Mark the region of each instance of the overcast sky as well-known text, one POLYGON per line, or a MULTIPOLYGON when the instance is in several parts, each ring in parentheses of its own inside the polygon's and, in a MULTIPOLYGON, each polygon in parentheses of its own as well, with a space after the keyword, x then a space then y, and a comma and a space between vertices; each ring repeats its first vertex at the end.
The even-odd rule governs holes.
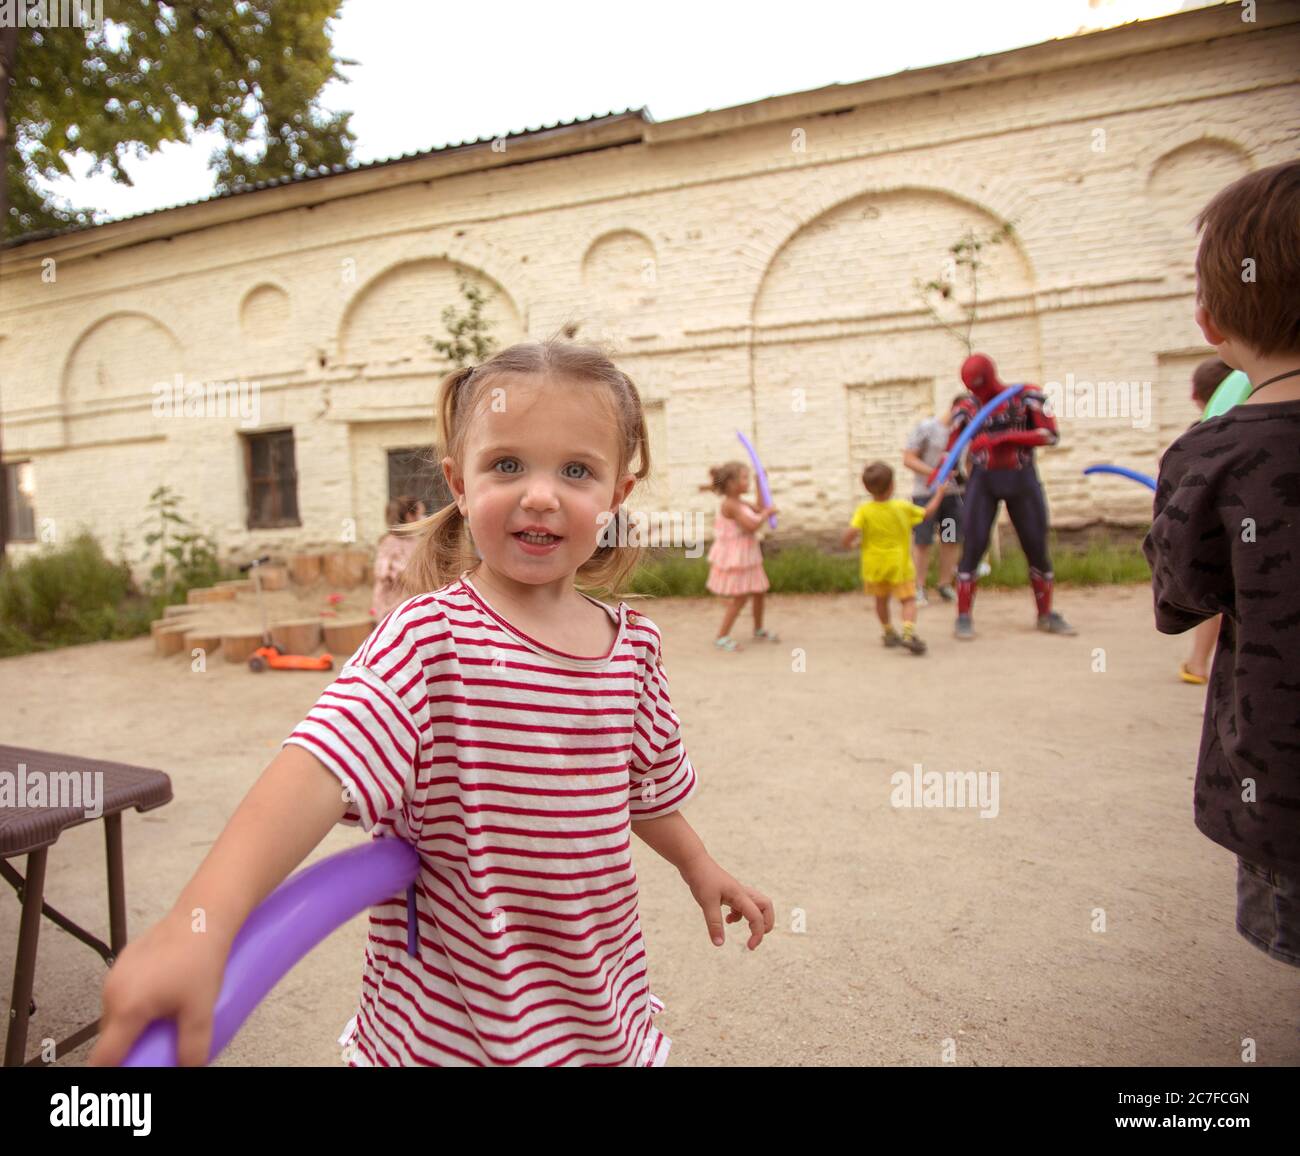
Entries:
MULTIPOLYGON (((1202 5, 1202 0, 798 0, 656 0, 652 3, 619 4, 606 0, 487 0, 452 5, 419 0, 345 0, 333 37, 337 56, 358 62, 345 70, 350 83, 330 85, 324 97, 329 108, 352 110, 356 159, 362 162, 591 115, 645 106, 660 121, 836 83, 852 82, 1009 49, 1202 5)), ((201 198, 211 193, 210 141, 200 138, 189 144, 170 144, 146 160, 126 160, 135 187, 121 186, 102 175, 61 181, 51 187, 77 204, 120 217, 201 198)), ((89 166, 85 158, 74 158, 73 171, 81 175, 89 166)))

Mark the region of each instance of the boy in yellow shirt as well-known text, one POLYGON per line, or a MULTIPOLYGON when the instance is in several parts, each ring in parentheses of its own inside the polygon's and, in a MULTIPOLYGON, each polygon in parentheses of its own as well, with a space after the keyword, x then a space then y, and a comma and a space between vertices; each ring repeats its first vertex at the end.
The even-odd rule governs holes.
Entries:
POLYGON ((938 489, 924 508, 903 500, 891 500, 894 490, 894 472, 887 464, 877 461, 865 467, 861 481, 872 498, 858 507, 842 537, 842 547, 849 547, 857 535, 861 534, 861 574, 866 592, 875 595, 877 615, 883 627, 883 642, 886 647, 902 646, 917 656, 926 652, 926 645, 915 633, 916 601, 916 573, 910 546, 913 527, 935 514, 947 491, 947 485, 938 489), (900 599, 903 628, 901 637, 892 624, 890 613, 890 596, 900 599))

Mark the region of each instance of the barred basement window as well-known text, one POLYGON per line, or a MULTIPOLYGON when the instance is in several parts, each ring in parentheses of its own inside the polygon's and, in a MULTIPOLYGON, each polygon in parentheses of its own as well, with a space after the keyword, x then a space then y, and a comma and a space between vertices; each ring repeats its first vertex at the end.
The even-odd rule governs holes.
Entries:
POLYGON ((294 437, 292 429, 267 433, 243 435, 245 466, 248 500, 248 529, 301 526, 298 509, 294 437))
POLYGON ((6 527, 11 541, 35 541, 35 514, 34 509, 35 487, 34 462, 22 461, 5 464, 6 482, 7 514, 6 527))

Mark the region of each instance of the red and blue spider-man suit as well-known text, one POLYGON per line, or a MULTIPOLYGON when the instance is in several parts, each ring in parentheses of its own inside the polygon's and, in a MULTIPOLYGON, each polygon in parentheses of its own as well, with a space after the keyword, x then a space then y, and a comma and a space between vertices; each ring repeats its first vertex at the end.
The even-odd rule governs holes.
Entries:
MULTIPOLYGON (((1057 444, 1059 437, 1055 421, 1047 409, 1044 393, 1029 385, 992 414, 969 444, 970 470, 965 492, 963 520, 963 551, 958 571, 958 614, 956 634, 960 638, 973 638, 971 615, 977 579, 976 568, 987 547, 1000 505, 1004 501, 1028 562, 1040 629, 1051 633, 1074 634, 1073 628, 1052 608, 1053 576, 1047 544, 1048 516, 1044 494, 1034 465, 1034 449, 1057 444)), ((980 408, 1005 388, 990 357, 973 353, 961 366, 962 381, 973 396, 956 404, 950 426, 950 449, 980 408)))

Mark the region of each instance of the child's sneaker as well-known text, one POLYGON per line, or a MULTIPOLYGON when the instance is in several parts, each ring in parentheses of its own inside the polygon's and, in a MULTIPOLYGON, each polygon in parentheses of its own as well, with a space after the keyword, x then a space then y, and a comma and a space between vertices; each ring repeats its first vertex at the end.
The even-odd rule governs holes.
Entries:
POLYGON ((929 603, 924 587, 918 587, 916 591, 916 603, 919 608, 927 607, 929 603))
POLYGON ((775 632, 769 631, 765 627, 754 631, 753 637, 755 641, 762 641, 779 642, 780 638, 775 632))
POLYGON ((901 645, 915 655, 925 654, 927 648, 926 644, 916 635, 911 623, 906 623, 904 627, 901 639, 901 645))
POLYGON ((1078 632, 1057 612, 1052 610, 1049 614, 1038 616, 1037 627, 1040 631, 1067 636, 1074 636, 1078 632))
POLYGON ((716 639, 714 643, 715 647, 728 652, 735 652, 742 649, 736 641, 729 636, 723 636, 716 639))
POLYGON ((959 614, 956 620, 954 633, 956 638, 963 640, 972 640, 975 636, 971 615, 967 614, 959 614))
POLYGON ((943 601, 948 602, 953 602, 956 598, 956 593, 951 585, 939 585, 938 592, 943 601))
POLYGON ((886 648, 899 647, 902 643, 902 638, 892 625, 885 628, 882 638, 883 644, 886 648))

